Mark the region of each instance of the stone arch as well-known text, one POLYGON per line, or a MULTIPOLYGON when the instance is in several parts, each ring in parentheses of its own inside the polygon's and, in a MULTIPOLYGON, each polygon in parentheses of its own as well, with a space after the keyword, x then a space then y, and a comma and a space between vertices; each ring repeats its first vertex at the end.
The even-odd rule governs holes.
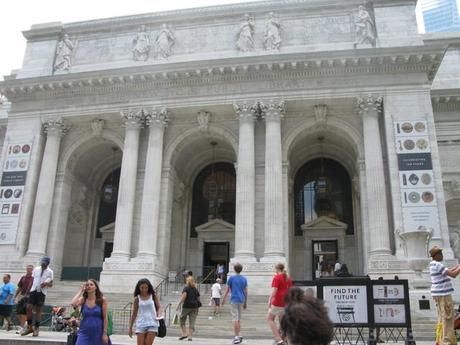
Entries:
POLYGON ((364 157, 363 144, 363 138, 361 133, 349 123, 340 119, 332 117, 327 119, 327 125, 324 129, 317 126, 314 118, 310 117, 292 130, 283 140, 283 160, 289 160, 289 156, 297 141, 309 133, 313 133, 321 131, 340 136, 349 147, 354 150, 357 159, 361 159, 364 157))
POLYGON ((76 151, 84 145, 89 144, 88 147, 92 144, 97 144, 98 141, 101 142, 105 140, 111 141, 113 143, 118 146, 120 150, 123 150, 123 137, 118 133, 109 129, 104 129, 99 137, 91 133, 83 134, 79 132, 72 135, 73 140, 69 140, 70 144, 63 148, 60 157, 58 168, 58 173, 65 173, 69 166, 71 162, 72 157, 76 151))
POLYGON ((203 136, 203 134, 210 137, 216 136, 223 139, 230 144, 236 154, 238 147, 238 139, 236 135, 231 131, 224 127, 219 126, 211 124, 208 129, 209 130, 203 132, 199 127, 194 127, 187 130, 182 133, 176 137, 171 142, 166 144, 164 156, 164 168, 169 168, 173 166, 178 154, 184 146, 195 140, 194 136, 199 135, 203 136))

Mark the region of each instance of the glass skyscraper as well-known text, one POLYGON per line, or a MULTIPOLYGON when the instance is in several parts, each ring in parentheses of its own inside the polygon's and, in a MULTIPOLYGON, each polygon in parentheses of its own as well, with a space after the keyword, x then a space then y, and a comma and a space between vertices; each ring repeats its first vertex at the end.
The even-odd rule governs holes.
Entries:
POLYGON ((425 29, 426 32, 441 32, 460 31, 460 22, 457 4, 457 0, 421 0, 420 2, 421 10, 423 17, 425 29))

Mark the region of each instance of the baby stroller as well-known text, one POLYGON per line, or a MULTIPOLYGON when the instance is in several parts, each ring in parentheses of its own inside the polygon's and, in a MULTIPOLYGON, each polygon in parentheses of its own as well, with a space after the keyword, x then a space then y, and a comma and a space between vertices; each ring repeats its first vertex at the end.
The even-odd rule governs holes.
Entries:
POLYGON ((51 312, 51 330, 60 332, 61 331, 65 330, 67 326, 66 318, 64 316, 66 309, 65 307, 59 306, 53 306, 51 312))

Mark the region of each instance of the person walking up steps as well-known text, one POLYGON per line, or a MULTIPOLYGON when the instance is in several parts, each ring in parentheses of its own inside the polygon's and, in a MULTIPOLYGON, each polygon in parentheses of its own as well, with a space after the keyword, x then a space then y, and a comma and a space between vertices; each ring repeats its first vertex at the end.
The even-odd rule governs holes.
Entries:
POLYGON ((269 299, 268 304, 268 310, 267 321, 270 327, 275 338, 274 345, 284 345, 284 341, 282 339, 278 328, 275 321, 277 316, 279 321, 280 320, 284 311, 285 304, 284 300, 287 293, 289 289, 292 285, 292 281, 285 270, 285 264, 279 263, 275 265, 275 275, 272 282, 272 293, 269 299))
POLYGON ((247 279, 241 273, 244 267, 239 263, 235 263, 233 267, 236 274, 228 279, 227 284, 227 289, 223 299, 222 300, 222 306, 223 306, 229 293, 231 295, 230 299, 232 320, 234 331, 234 335, 233 344, 239 344, 243 341, 243 337, 240 335, 241 325, 241 318, 242 310, 247 308, 248 286, 247 279))
POLYGON ((219 315, 220 306, 221 294, 221 278, 217 278, 215 283, 212 285, 211 289, 212 293, 211 297, 214 305, 214 315, 219 315))

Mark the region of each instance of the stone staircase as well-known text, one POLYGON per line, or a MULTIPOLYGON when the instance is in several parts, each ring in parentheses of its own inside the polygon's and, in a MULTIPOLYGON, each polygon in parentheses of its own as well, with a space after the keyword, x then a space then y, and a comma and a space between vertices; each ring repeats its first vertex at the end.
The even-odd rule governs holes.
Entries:
MULTIPOLYGON (((213 307, 208 305, 210 297, 210 286, 203 284, 200 287, 201 300, 203 304, 197 317, 195 337, 222 338, 232 338, 233 332, 229 305, 227 304, 222 308, 219 316, 213 316, 213 307)), ((267 304, 268 296, 249 296, 248 305, 248 309, 243 313, 242 326, 242 335, 248 338, 257 339, 271 339, 271 332, 265 320, 267 312, 267 304)), ((128 305, 132 300, 132 291, 125 293, 109 293, 105 294, 109 302, 110 307, 115 310, 116 315, 114 327, 118 333, 123 333, 127 331, 130 309, 128 305)), ((49 305, 61 305, 68 306, 72 298, 78 290, 82 283, 80 282, 61 281, 56 283, 54 288, 49 290, 46 302, 49 305)), ((436 319, 417 316, 412 316, 413 335, 416 341, 434 341, 435 333, 436 319)), ((171 286, 169 294, 161 296, 161 304, 166 310, 166 318, 172 319, 175 313, 175 308, 180 297, 181 287, 175 291, 171 286)), ((169 325, 168 332, 169 336, 179 336, 180 330, 179 325, 169 325)))

